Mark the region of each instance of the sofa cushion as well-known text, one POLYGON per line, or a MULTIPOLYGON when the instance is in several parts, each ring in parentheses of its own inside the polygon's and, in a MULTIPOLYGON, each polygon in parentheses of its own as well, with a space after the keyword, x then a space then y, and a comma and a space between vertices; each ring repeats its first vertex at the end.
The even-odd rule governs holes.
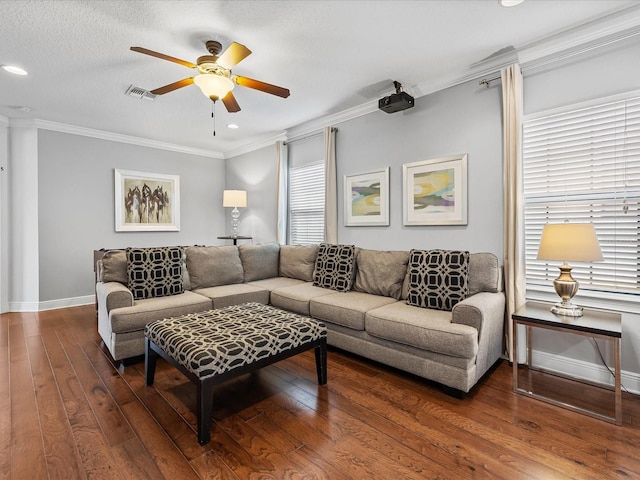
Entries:
POLYGON ((186 249, 187 261, 187 266, 190 274, 191 286, 193 290, 221 285, 242 283, 244 278, 243 269, 237 246, 191 246, 186 249))
POLYGON ((280 276, 302 280, 308 282, 313 281, 313 275, 318 249, 318 245, 305 246, 291 245, 280 245, 280 276))
POLYGON ((128 284, 127 261, 127 256, 125 250, 107 250, 102 258, 102 281, 106 283, 109 282, 118 282, 126 285, 128 284))
POLYGON ((253 245, 240 245, 238 249, 244 272, 244 281, 246 282, 279 276, 279 261, 280 245, 276 242, 263 244, 253 245))
POLYGON ((357 266, 354 290, 375 295, 380 295, 393 298, 397 300, 401 298, 402 285, 406 275, 409 256, 409 251, 383 251, 360 249, 356 258, 356 264, 357 266))
POLYGON ((275 277, 266 279, 253 281, 247 284, 252 285, 271 291, 281 288, 291 286, 307 283, 303 281, 298 279, 279 276, 280 277, 275 277))
POLYGON ((474 358, 478 351, 478 331, 469 325, 455 324, 451 322, 452 316, 451 312, 413 307, 403 302, 396 302, 368 311, 365 316, 365 330, 369 335, 426 350, 443 354, 470 359, 474 358))
POLYGON ((142 332, 147 323, 154 320, 183 315, 189 313, 207 310, 212 308, 212 303, 210 299, 192 292, 184 292, 181 294, 164 297, 144 299, 135 301, 133 306, 114 309, 110 312, 109 317, 112 333, 118 333, 136 331, 142 332))
POLYGON ((310 315, 314 318, 331 323, 341 325, 356 330, 364 330, 365 326, 365 315, 367 311, 391 303, 395 303, 394 299, 387 297, 359 292, 352 291, 335 293, 310 299, 310 315))
POLYGON ((303 284, 285 287, 276 289, 271 292, 270 301, 273 306, 299 314, 308 316, 310 313, 310 300, 317 297, 325 295, 334 294, 333 290, 318 287, 309 282, 303 284))
POLYGON ((407 304, 419 307, 450 311, 458 302, 467 298, 469 290, 468 284, 469 252, 463 251, 439 250, 411 250, 408 269, 409 277, 407 304))
POLYGON ((316 259, 313 277, 313 285, 338 291, 343 292, 351 290, 354 277, 355 263, 355 245, 343 245, 321 244, 318 251, 316 259))
POLYGON ((154 248, 126 248, 128 287, 132 292, 134 300, 181 294, 183 290, 182 271, 182 261, 183 249, 179 247, 158 247, 154 248))
POLYGON ((194 290, 195 293, 205 296, 211 299, 214 310, 215 309, 247 302, 254 302, 264 304, 269 304, 270 294, 269 290, 252 285, 246 284, 231 284, 229 285, 223 285, 194 290))
POLYGON ((497 257, 491 253, 472 253, 469 257, 469 296, 474 295, 480 292, 486 292, 495 293, 501 291, 501 269, 497 257))

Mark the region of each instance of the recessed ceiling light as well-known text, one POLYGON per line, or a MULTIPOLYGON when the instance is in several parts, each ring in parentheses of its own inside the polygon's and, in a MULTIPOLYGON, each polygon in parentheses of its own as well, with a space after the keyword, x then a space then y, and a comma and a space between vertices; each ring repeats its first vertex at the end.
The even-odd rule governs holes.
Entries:
POLYGON ((227 127, 231 129, 237 129, 240 127, 236 124, 228 124, 227 127))
POLYGON ((522 3, 523 3, 524 0, 500 0, 500 4, 505 7, 511 7, 516 6, 522 3))
POLYGON ((19 67, 10 65, 2 65, 1 68, 10 73, 18 75, 26 75, 29 73, 28 72, 19 67))

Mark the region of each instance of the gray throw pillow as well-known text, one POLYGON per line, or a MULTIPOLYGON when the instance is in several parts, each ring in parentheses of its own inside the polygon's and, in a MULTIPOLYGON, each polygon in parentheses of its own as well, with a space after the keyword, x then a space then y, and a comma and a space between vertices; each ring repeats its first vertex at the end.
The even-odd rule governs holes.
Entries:
POLYGON ((186 263, 186 251, 183 247, 183 251, 181 261, 183 280, 183 289, 186 290, 191 290, 191 284, 189 272, 186 263))
POLYGON ((127 285, 128 283, 127 266, 127 257, 124 250, 109 250, 102 256, 102 282, 118 282, 127 285))
POLYGON ((409 251, 383 251, 360 249, 356 258, 356 265, 357 265, 354 289, 356 291, 400 299, 403 282, 407 272, 407 266, 409 258, 409 251))
POLYGON ((469 259, 469 296, 473 295, 480 292, 488 292, 495 293, 501 290, 500 279, 501 269, 496 256, 491 253, 471 253, 469 259))
POLYGON ((243 269, 237 246, 191 246, 186 249, 187 265, 190 274, 191 286, 193 290, 223 285, 242 283, 244 276, 243 269))
POLYGON ((280 262, 279 266, 280 276, 297 279, 309 282, 313 281, 313 274, 317 255, 319 247, 318 245, 303 246, 295 245, 280 245, 280 262))
POLYGON ((322 244, 319 248, 316 260, 313 278, 313 285, 338 291, 345 292, 351 290, 354 278, 355 262, 355 245, 340 245, 322 244))
POLYGON ((240 245, 238 248, 240 257, 244 271, 244 281, 247 282, 277 277, 279 273, 279 261, 280 245, 276 242, 263 244, 253 245, 240 245))
POLYGON ((409 279, 407 304, 419 307, 450 311, 459 302, 467 298, 469 290, 468 274, 469 270, 469 252, 465 251, 433 250, 426 251, 416 250, 411 250, 408 269, 409 279))
POLYGON ((126 248, 128 287, 136 300, 141 299, 174 295, 183 293, 182 268, 182 261, 183 249, 179 247, 159 247, 155 248, 126 248))

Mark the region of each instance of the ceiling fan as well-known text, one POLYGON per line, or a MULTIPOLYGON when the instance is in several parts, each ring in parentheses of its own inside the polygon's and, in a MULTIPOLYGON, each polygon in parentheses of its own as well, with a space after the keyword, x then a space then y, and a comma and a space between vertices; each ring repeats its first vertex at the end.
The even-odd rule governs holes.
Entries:
POLYGON ((186 78, 170 84, 155 89, 150 92, 156 95, 162 95, 194 83, 200 88, 204 95, 211 99, 214 103, 221 99, 228 112, 239 112, 240 108, 232 92, 235 84, 285 98, 291 94, 288 89, 250 78, 232 74, 231 69, 253 52, 246 47, 233 41, 223 53, 221 43, 214 40, 208 40, 205 44, 210 54, 199 57, 195 64, 190 62, 173 57, 141 47, 129 47, 133 51, 173 62, 198 71, 198 75, 186 78))

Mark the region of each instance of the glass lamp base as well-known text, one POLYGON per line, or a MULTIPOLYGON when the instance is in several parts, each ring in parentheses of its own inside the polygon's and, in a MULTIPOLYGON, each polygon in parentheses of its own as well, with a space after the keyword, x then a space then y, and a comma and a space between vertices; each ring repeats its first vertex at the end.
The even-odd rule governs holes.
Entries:
POLYGON ((557 303, 551 308, 551 312, 557 315, 573 317, 578 317, 583 316, 583 307, 575 305, 569 302, 565 304, 564 302, 562 303, 557 303))
POLYGON ((237 238, 239 233, 238 224, 239 226, 239 211, 236 206, 232 211, 232 235, 230 235, 234 238, 237 238))

